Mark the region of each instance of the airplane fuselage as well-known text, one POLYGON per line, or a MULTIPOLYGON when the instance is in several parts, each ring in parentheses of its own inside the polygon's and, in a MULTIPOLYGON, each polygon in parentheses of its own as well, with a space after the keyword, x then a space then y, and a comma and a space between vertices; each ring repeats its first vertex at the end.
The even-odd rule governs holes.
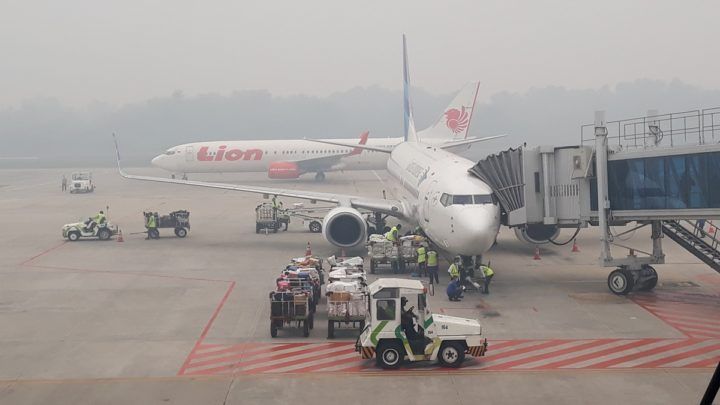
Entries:
POLYGON ((500 209, 488 185, 467 171, 475 164, 471 161, 431 145, 420 143, 405 142, 400 144, 393 150, 387 164, 387 169, 398 186, 400 197, 410 209, 410 218, 416 225, 420 226, 429 238, 442 248, 454 254, 469 256, 482 255, 492 247, 500 227, 500 209))
MULTIPOLYGON (((387 161, 387 154, 365 150, 355 150, 349 147, 323 145, 305 140, 257 140, 255 141, 219 141, 191 143, 174 146, 152 160, 153 165, 174 173, 253 172, 268 172, 272 165, 297 162, 304 166, 304 172, 342 170, 377 170, 384 169, 387 161), (339 155, 344 155, 329 166, 321 160, 327 158, 339 155)), ((389 148, 401 142, 402 138, 386 138, 382 139, 367 139, 367 145, 389 148)), ((348 139, 339 139, 334 141, 342 142, 348 139)))

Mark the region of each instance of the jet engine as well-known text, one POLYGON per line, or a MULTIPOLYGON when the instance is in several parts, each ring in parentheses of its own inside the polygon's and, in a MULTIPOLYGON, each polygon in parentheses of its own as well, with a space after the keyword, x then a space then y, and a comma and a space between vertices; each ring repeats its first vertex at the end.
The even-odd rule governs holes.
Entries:
POLYGON ((546 243, 550 240, 554 240, 559 234, 560 230, 556 225, 534 224, 527 224, 523 227, 517 227, 514 229, 516 237, 520 240, 533 244, 541 244, 546 243))
POLYGON ((297 164, 293 162, 272 162, 269 167, 268 172, 268 177, 272 179, 297 179, 302 174, 297 164))
POLYGON ((367 225, 360 212, 352 208, 342 207, 336 207, 328 212, 324 218, 322 232, 325 239, 333 245, 344 248, 348 248, 358 246, 366 241, 367 231, 367 225))

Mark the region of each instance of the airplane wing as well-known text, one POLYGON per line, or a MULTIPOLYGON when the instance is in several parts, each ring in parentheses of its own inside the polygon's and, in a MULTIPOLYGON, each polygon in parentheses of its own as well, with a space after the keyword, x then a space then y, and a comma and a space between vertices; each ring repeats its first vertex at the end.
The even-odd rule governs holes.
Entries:
POLYGON ((309 139, 305 138, 305 140, 317 143, 320 143, 341 146, 351 148, 369 150, 379 152, 388 153, 392 153, 392 148, 387 148, 372 146, 357 144, 352 144, 341 142, 323 140, 309 139))
POLYGON ((387 214, 400 218, 406 218, 410 215, 408 209, 400 200, 389 200, 377 198, 371 198, 342 194, 326 193, 267 187, 250 186, 187 180, 172 179, 148 176, 131 175, 125 172, 122 167, 117 139, 114 138, 117 157, 117 163, 119 174, 126 179, 162 183, 167 183, 226 190, 267 195, 273 195, 308 200, 312 202, 321 201, 358 209, 364 209, 387 214))
POLYGON ((327 171, 332 170, 342 163, 342 159, 346 157, 355 156, 361 154, 363 149, 358 147, 366 144, 369 135, 369 131, 366 131, 361 134, 359 143, 355 145, 348 144, 347 147, 352 148, 351 152, 313 158, 291 160, 289 161, 295 163, 302 172, 327 171))
POLYGON ((455 141, 450 141, 442 143, 436 146, 442 149, 447 149, 455 147, 467 145, 479 142, 487 141, 493 139, 499 138, 507 136, 506 134, 500 134, 502 135, 497 135, 480 138, 469 138, 461 140, 455 141))

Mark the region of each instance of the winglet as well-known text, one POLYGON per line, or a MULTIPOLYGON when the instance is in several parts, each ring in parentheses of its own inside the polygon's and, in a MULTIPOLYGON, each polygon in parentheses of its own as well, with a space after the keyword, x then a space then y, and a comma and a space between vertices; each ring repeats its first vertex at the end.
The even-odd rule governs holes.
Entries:
POLYGON ((410 95, 410 79, 406 37, 403 33, 403 85, 404 107, 404 141, 418 142, 419 140, 415 129, 414 120, 410 95))
POLYGON ((122 177, 126 177, 126 173, 123 170, 121 166, 121 156, 120 154, 118 141, 117 137, 115 133, 112 134, 115 146, 117 165, 119 173, 122 177))
MULTIPOLYGON (((365 132, 361 134, 360 139, 358 145, 366 145, 368 139, 369 133, 369 131, 365 131, 365 132)), ((358 155, 362 153, 363 149, 358 147, 356 147, 346 156, 354 156, 358 155)))

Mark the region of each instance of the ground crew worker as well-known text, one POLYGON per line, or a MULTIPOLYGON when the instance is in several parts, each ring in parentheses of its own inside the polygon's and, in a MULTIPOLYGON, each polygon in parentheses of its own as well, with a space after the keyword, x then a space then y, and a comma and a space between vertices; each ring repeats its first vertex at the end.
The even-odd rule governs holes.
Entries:
POLYGON ((92 232, 96 225, 103 224, 106 220, 106 218, 104 213, 101 209, 95 216, 89 219, 86 223, 86 229, 90 232, 92 232))
POLYGON ((461 260, 460 256, 456 256, 453 263, 452 262, 448 269, 448 273, 449 273, 451 278, 455 278, 459 279, 460 277, 460 264, 461 260))
POLYGON ((458 277, 453 277, 447 287, 446 292, 450 301, 459 301, 463 298, 462 294, 463 292, 463 288, 458 277))
POLYGON ((482 272, 483 276, 484 288, 483 294, 489 294, 489 285, 494 275, 494 271, 488 266, 482 265, 481 264, 480 269, 482 272))
POLYGON ((424 246, 420 246, 417 250, 417 260, 418 272, 420 276, 426 276, 427 274, 427 262, 426 249, 424 246))
POLYGON ((153 238, 157 235, 157 222, 154 214, 152 213, 148 213, 146 222, 147 234, 146 240, 153 238))
POLYGON ((393 227, 385 234, 385 238, 388 240, 397 244, 399 240, 399 231, 402 227, 401 224, 397 224, 397 225, 393 227))
POLYGON ((435 280, 434 284, 439 284, 438 265, 437 252, 433 250, 429 250, 427 253, 427 272, 430 279, 430 283, 433 284, 433 279, 435 280))
POLYGON ((65 175, 63 173, 61 183, 62 190, 63 192, 67 190, 67 179, 65 175))

